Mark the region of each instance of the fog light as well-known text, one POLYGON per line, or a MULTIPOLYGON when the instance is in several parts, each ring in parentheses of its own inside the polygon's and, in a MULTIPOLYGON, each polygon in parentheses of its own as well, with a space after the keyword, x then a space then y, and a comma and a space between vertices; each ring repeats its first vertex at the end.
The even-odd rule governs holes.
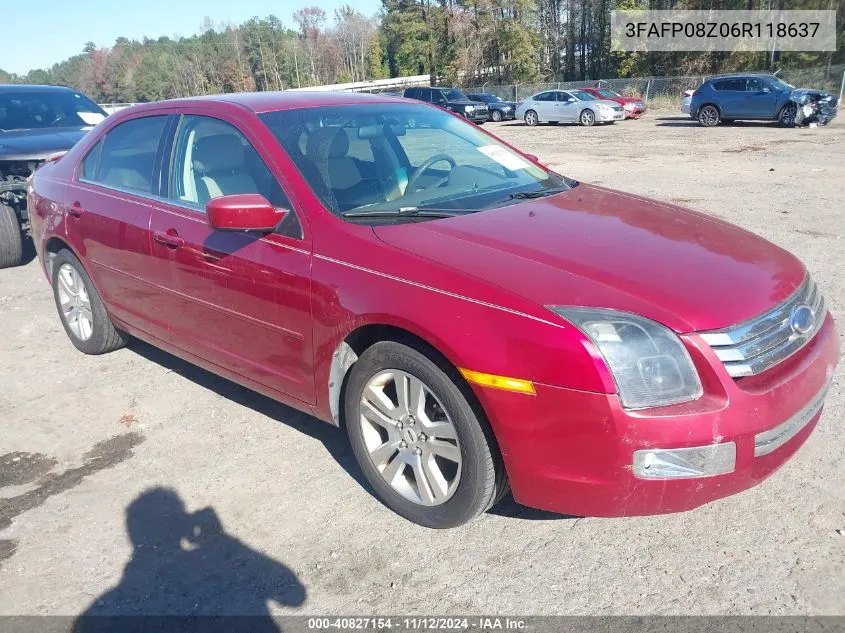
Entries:
POLYGON ((636 451, 633 455, 633 472, 638 478, 649 479, 698 478, 730 473, 735 469, 736 457, 736 445, 732 442, 705 446, 674 449, 653 449, 636 451))

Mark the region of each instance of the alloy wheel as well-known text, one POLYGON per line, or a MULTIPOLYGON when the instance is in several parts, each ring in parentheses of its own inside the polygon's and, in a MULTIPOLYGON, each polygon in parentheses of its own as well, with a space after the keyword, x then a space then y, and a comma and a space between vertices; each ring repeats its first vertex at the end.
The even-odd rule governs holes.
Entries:
POLYGON ((717 125, 719 118, 719 114, 716 108, 709 105, 702 108, 698 115, 698 119, 701 125, 704 126, 709 127, 717 125))
POLYGON ((788 104, 782 108, 779 121, 782 126, 787 127, 793 127, 795 124, 797 113, 797 106, 788 104))
POLYGON ((500 111, 496 110, 494 110, 491 115, 493 121, 496 122, 500 122, 502 119, 502 115, 500 111))
POLYGON ((58 295, 63 318, 74 335, 81 341, 87 341, 93 335, 93 314, 88 291, 82 278, 73 266, 65 262, 57 271, 58 279, 58 295))
POLYGON ((525 115, 524 119, 526 124, 530 126, 536 126, 538 123, 538 117, 535 111, 528 111, 525 115))
POLYGON ((595 122, 595 118, 593 112, 589 110, 584 110, 581 114, 580 118, 582 125, 587 126, 591 126, 595 122))
POLYGON ((372 463, 385 481, 397 492, 410 501, 423 506, 436 506, 445 503, 454 493, 460 480, 462 460, 456 429, 448 413, 430 387, 416 376, 403 371, 389 369, 378 373, 367 382, 360 400, 361 430, 365 447, 372 463))

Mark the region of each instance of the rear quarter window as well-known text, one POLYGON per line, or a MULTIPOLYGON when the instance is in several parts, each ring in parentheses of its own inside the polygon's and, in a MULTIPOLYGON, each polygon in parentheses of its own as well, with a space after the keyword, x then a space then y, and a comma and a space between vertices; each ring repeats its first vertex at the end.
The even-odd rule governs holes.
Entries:
POLYGON ((101 142, 100 154, 96 173, 91 177, 85 172, 86 179, 103 185, 145 193, 152 193, 156 152, 167 121, 167 115, 158 115, 133 119, 120 124, 108 132, 101 142))

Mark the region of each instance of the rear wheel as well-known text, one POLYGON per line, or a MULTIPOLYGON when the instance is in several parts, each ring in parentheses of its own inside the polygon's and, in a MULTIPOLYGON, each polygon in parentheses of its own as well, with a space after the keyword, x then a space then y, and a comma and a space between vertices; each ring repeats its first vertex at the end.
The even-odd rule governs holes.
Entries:
POLYGON ((6 205, 0 204, 0 269, 21 265, 23 254, 23 249, 22 244, 23 236, 19 220, 17 214, 14 209, 6 205))
POLYGON ((595 115, 593 111, 589 109, 586 109, 581 112, 580 121, 581 125, 586 126, 590 126, 594 125, 595 121, 595 115))
POLYGON ((714 127, 719 124, 720 116, 719 110, 714 105, 705 105, 699 109, 697 119, 700 125, 706 127, 714 127))
POLYGON ((528 110, 524 116, 524 120, 527 125, 532 127, 538 125, 539 121, 538 116, 536 112, 532 110, 528 110))
POLYGON ((392 341, 375 344, 366 350, 352 368, 345 394, 346 423, 352 449, 365 475, 380 499, 394 511, 413 522, 431 528, 449 528, 465 523, 488 509, 506 484, 503 469, 492 447, 494 443, 485 421, 479 419, 453 378, 454 369, 437 364, 417 349, 392 341))
POLYGON ((102 300, 87 273, 77 258, 68 250, 62 250, 56 256, 53 262, 52 282, 55 299, 61 321, 68 336, 76 348, 85 353, 94 355, 106 353, 124 346, 128 337, 116 328, 108 315, 102 300))

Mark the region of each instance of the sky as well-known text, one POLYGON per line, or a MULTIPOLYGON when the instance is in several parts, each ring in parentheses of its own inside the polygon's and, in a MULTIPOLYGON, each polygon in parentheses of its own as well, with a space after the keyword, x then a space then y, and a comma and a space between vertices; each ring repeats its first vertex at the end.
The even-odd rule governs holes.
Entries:
POLYGON ((21 75, 34 68, 46 68, 75 54, 81 53, 86 42, 92 41, 99 47, 110 47, 119 36, 135 39, 194 35, 200 31, 203 18, 207 16, 215 23, 240 23, 254 16, 276 15, 285 26, 295 27, 292 17, 294 11, 303 6, 319 6, 324 9, 331 23, 335 8, 347 4, 368 16, 374 15, 381 6, 380 0, 39 0, 35 2, 20 0, 1 0, 3 28, 0 43, 0 69, 21 75))

